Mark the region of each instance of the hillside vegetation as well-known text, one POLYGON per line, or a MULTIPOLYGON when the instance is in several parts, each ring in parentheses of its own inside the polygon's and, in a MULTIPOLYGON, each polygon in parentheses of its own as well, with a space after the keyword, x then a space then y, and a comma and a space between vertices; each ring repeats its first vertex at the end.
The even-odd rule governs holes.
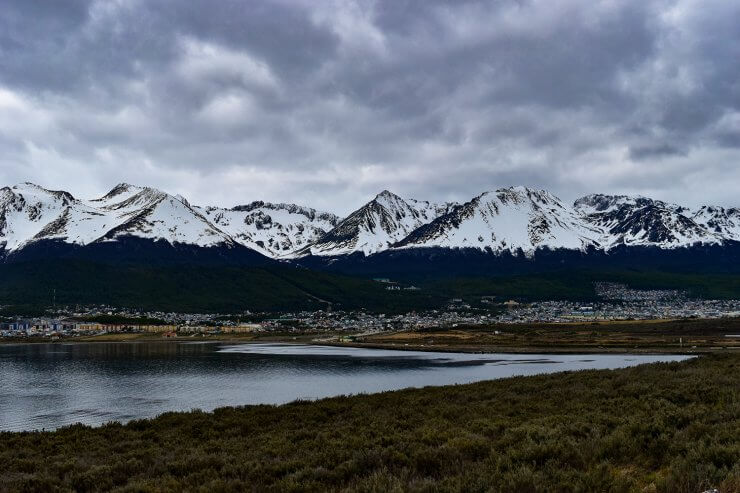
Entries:
POLYGON ((254 266, 230 265, 114 263, 75 259, 38 260, 0 264, 0 306, 14 305, 8 312, 35 313, 56 301, 57 306, 101 304, 140 309, 187 312, 291 311, 325 309, 330 302, 334 309, 363 309, 388 313, 441 308, 453 297, 497 296, 501 299, 544 300, 573 300, 586 301, 595 299, 594 281, 624 282, 635 288, 683 289, 692 296, 706 298, 740 298, 740 275, 670 273, 643 271, 563 271, 523 275, 422 279, 394 278, 404 287, 414 285, 423 289, 416 291, 387 291, 385 285, 364 277, 309 269, 288 265, 254 266))
POLYGON ((438 306, 443 302, 440 298, 427 292, 388 292, 383 285, 372 280, 314 271, 289 266, 281 267, 249 267, 234 265, 160 265, 125 264, 118 265, 78 260, 66 260, 0 264, 0 305, 51 306, 54 295, 57 305, 97 304, 165 311, 197 312, 282 311, 326 309, 330 302, 336 307, 387 311, 421 309, 438 306))

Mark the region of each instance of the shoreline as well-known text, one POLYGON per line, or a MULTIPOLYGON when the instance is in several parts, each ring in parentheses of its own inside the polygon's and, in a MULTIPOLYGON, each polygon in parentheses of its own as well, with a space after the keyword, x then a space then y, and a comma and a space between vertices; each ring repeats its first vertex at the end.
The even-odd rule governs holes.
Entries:
POLYGON ((476 354, 549 354, 558 355, 621 354, 626 355, 630 354, 641 355, 678 355, 697 356, 707 354, 712 354, 731 351, 725 349, 699 348, 692 350, 666 347, 662 348, 591 348, 587 347, 557 348, 534 347, 528 346, 516 347, 506 346, 481 349, 473 347, 439 346, 432 348, 425 346, 400 346, 387 344, 339 343, 316 343, 315 345, 369 349, 447 353, 476 354))
MULTIPOLYGON (((627 363, 623 366, 583 368, 561 368, 541 372, 493 376, 461 382, 445 383, 410 384, 406 386, 376 390, 356 390, 345 393, 323 395, 312 397, 299 397, 289 400, 274 402, 253 402, 235 403, 203 408, 175 408, 163 410, 157 414, 119 419, 96 423, 86 423, 80 422, 64 424, 50 428, 7 429, 0 427, 0 436, 4 433, 53 433, 68 427, 82 426, 93 429, 99 429, 111 425, 126 426, 133 422, 158 420, 168 414, 186 414, 195 411, 215 415, 225 409, 240 409, 262 407, 280 408, 303 403, 319 403, 323 401, 335 399, 351 399, 367 396, 413 391, 440 390, 483 384, 489 382, 505 382, 525 378, 556 377, 581 372, 602 372, 619 371, 648 365, 682 363, 697 359, 717 357, 724 358, 735 356, 714 354, 648 353, 589 353, 501 352, 493 353, 453 351, 435 351, 430 352, 445 354, 492 356, 538 356, 543 357, 542 361, 546 361, 548 356, 606 356, 663 357, 665 360, 651 360, 631 363, 627 363)), ((293 343, 279 343, 304 347, 311 346, 346 347, 355 348, 358 346, 348 346, 293 343)), ((500 362, 504 359, 484 359, 481 364, 500 362)), ((96 343, 81 343, 84 344, 119 344, 111 341, 100 341, 96 343)), ((209 343, 219 344, 223 341, 209 341, 209 343)), ((407 352, 416 351, 412 348, 406 348, 407 352)), ((401 358, 406 357, 397 355, 390 358, 401 358)), ((366 358, 367 354, 357 357, 366 358)), ((173 341, 161 341, 165 344, 173 341)), ((565 363, 564 360, 555 363, 565 363)), ((631 360, 625 358, 623 362, 631 360)))
POLYGON ((111 340, 90 340, 90 338, 73 338, 53 341, 40 339, 26 340, 0 341, 0 348, 6 346, 33 345, 120 344, 173 344, 194 343, 217 344, 280 344, 306 346, 325 346, 329 347, 438 353, 481 354, 551 354, 556 355, 593 354, 680 355, 698 356, 706 354, 725 353, 732 353, 734 348, 696 348, 692 349, 669 347, 603 347, 597 348, 580 346, 554 347, 519 346, 482 347, 470 346, 439 345, 434 347, 407 344, 403 345, 377 343, 287 340, 278 338, 244 339, 209 338, 195 339, 183 337, 162 339, 151 338, 111 340))
POLYGON ((224 407, 210 411, 167 412, 155 418, 92 427, 75 425, 44 432, 0 432, 0 461, 5 467, 3 477, 7 491, 92 490, 176 490, 218 489, 278 491, 304 489, 319 491, 408 491, 425 484, 446 491, 472 490, 476 484, 503 491, 533 490, 636 491, 702 491, 707 482, 722 491, 737 491, 740 425, 736 405, 740 389, 736 376, 740 353, 703 356, 676 363, 647 364, 613 370, 593 370, 506 378, 459 385, 417 388, 271 405, 224 407))
POLYGON ((740 333, 740 318, 723 320, 705 319, 687 319, 655 321, 622 321, 618 323, 558 323, 502 324, 407 330, 392 330, 367 334, 344 331, 268 332, 230 333, 165 337, 158 333, 145 332, 127 333, 112 333, 59 338, 55 340, 45 337, 13 338, 0 338, 0 347, 15 344, 161 343, 212 343, 231 344, 264 343, 299 344, 422 352, 529 354, 682 354, 691 355, 715 353, 732 353, 740 349, 740 338, 727 336, 740 333))

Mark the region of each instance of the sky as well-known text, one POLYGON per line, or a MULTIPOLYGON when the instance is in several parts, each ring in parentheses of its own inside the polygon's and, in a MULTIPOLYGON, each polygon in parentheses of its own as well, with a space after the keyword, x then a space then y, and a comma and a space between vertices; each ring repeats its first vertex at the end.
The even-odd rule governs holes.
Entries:
POLYGON ((344 215, 385 189, 416 199, 465 201, 485 191, 517 184, 546 189, 568 202, 588 193, 639 194, 691 206, 705 203, 740 207, 740 2, 712 0, 238 0, 4 0, 0 15, 0 186, 28 181, 86 199, 102 195, 119 182, 158 187, 198 204, 230 206, 261 200, 299 203, 344 215))

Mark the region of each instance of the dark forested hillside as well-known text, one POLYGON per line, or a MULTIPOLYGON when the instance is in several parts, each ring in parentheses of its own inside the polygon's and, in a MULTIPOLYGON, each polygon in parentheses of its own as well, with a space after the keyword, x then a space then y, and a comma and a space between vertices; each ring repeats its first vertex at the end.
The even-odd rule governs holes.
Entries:
POLYGON ((527 300, 558 299, 590 300, 595 296, 593 284, 598 281, 622 282, 637 288, 685 289, 691 296, 709 298, 740 298, 740 249, 739 245, 698 247, 691 250, 662 251, 655 249, 634 247, 606 254, 602 252, 542 251, 533 258, 508 254, 495 255, 477 250, 422 249, 382 253, 366 257, 360 254, 331 259, 312 257, 291 261, 273 260, 243 246, 201 247, 129 238, 125 240, 80 246, 57 242, 40 242, 7 257, 0 264, 0 305, 49 306, 55 301, 59 305, 97 304, 146 309, 213 312, 310 310, 325 308, 397 312, 443 307, 451 297, 480 296, 516 297, 527 300), (371 278, 387 277, 404 287, 415 286, 422 289, 390 291, 371 278))

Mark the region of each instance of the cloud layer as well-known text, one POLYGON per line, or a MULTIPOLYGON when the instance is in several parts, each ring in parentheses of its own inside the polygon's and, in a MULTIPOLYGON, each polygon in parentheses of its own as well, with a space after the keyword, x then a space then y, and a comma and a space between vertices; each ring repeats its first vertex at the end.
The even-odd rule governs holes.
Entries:
POLYGON ((35 2, 8 0, 0 13, 0 185, 29 180, 84 196, 100 195, 119 181, 157 186, 200 203, 232 205, 258 199, 298 202, 346 214, 385 187, 422 200, 464 200, 482 191, 518 183, 547 189, 568 200, 589 192, 639 193, 687 204, 740 205, 740 4, 727 0, 505 0, 249 1, 163 0, 35 2))

